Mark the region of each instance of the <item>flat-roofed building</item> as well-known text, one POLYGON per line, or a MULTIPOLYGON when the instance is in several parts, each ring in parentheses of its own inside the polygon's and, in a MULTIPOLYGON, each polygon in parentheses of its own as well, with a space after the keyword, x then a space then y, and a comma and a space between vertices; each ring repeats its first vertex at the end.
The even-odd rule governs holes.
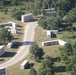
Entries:
POLYGON ((25 69, 25 68, 29 63, 29 61, 28 60, 24 60, 21 65, 21 69, 25 69))
POLYGON ((55 45, 59 44, 59 45, 63 46, 68 42, 66 42, 62 40, 53 40, 49 41, 46 41, 42 42, 42 46, 48 46, 55 45))
POLYGON ((22 15, 21 17, 21 21, 24 22, 28 22, 33 20, 33 16, 32 15, 34 14, 30 13, 28 14, 22 15))
POLYGON ((13 46, 13 42, 11 42, 7 44, 7 48, 11 48, 13 46))
POLYGON ((3 44, 1 47, 0 45, 0 56, 2 56, 5 52, 3 44))
POLYGON ((50 17, 56 13, 55 9, 53 8, 49 9, 45 9, 43 13, 44 16, 50 17))
POLYGON ((58 30, 48 30, 47 32, 47 36, 51 38, 56 38, 57 36, 56 35, 58 34, 58 30))

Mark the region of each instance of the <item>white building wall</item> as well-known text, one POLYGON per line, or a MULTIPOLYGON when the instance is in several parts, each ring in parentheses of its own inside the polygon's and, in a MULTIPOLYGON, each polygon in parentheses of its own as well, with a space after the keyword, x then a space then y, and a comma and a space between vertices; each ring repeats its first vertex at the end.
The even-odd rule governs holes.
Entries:
POLYGON ((53 45, 58 44, 62 46, 63 46, 68 42, 66 42, 62 40, 54 40, 50 41, 46 41, 42 42, 42 46, 49 46, 53 45))
POLYGON ((7 44, 7 48, 11 48, 13 46, 13 42, 11 42, 7 44))
POLYGON ((29 61, 28 60, 24 60, 21 65, 21 69, 26 69, 24 68, 28 65, 29 61))
POLYGON ((64 46, 67 42, 60 40, 59 41, 59 45, 60 45, 64 46))
POLYGON ((22 23, 23 22, 27 22, 32 20, 33 19, 32 14, 31 12, 30 14, 22 15, 21 18, 22 23))
POLYGON ((0 56, 1 56, 5 53, 4 46, 0 46, 0 56))

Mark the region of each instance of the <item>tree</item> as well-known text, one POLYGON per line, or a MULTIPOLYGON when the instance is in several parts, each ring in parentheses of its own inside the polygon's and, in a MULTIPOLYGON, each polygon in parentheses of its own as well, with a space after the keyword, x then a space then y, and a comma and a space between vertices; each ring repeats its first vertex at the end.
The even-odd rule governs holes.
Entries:
POLYGON ((29 75, 37 75, 37 71, 33 68, 32 67, 29 73, 29 75))
POLYGON ((37 60, 40 59, 43 53, 43 50, 40 48, 39 47, 36 43, 32 44, 30 47, 30 51, 29 49, 31 57, 34 57, 36 61, 37 60))
POLYGON ((76 68, 73 68, 71 72, 71 75, 76 75, 76 68))
POLYGON ((39 26, 40 26, 45 29, 47 28, 46 17, 45 16, 41 16, 39 20, 38 21, 39 26))
POLYGON ((53 64, 52 59, 50 56, 47 56, 43 58, 45 59, 41 61, 41 67, 44 68, 48 67, 52 67, 53 64))
POLYGON ((12 37, 11 33, 7 31, 9 30, 7 28, 3 28, 1 29, 0 30, 0 43, 8 43, 6 42, 11 41, 12 37))
POLYGON ((18 20, 21 20, 21 15, 25 13, 23 12, 19 9, 14 8, 11 13, 12 17, 13 17, 18 20))
POLYGON ((18 5, 18 1, 14 0, 12 0, 11 3, 13 5, 18 5))
POLYGON ((51 68, 47 67, 45 68, 40 68, 39 71, 39 75, 52 75, 51 70, 51 68))
POLYGON ((74 8, 68 12, 68 13, 65 20, 69 23, 74 22, 72 21, 76 21, 76 7, 74 8))
POLYGON ((73 63, 69 62, 71 63, 67 64, 66 69, 66 71, 71 71, 73 67, 73 63))
POLYGON ((47 28, 48 29, 52 29, 50 30, 58 29, 58 28, 61 23, 58 17, 54 16, 53 16, 47 20, 47 25, 48 23, 47 28))
POLYGON ((41 65, 39 71, 39 75, 52 75, 52 70, 51 69, 53 64, 52 59, 50 56, 48 56, 44 57, 45 58, 41 61, 41 65))

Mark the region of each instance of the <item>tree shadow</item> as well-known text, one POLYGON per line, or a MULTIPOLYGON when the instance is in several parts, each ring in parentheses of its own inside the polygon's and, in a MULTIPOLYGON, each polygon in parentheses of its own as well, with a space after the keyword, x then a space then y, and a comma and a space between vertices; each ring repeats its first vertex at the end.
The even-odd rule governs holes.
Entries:
POLYGON ((60 61, 60 57, 55 57, 57 58, 52 58, 53 63, 59 61, 60 61))
POLYGON ((21 45, 22 46, 27 45, 31 45, 35 43, 36 42, 28 41, 24 41, 26 42, 22 42, 21 45))
POLYGON ((13 57, 16 53, 17 52, 6 52, 0 57, 13 57))
POLYGON ((21 32, 17 31, 17 34, 24 34, 21 32))
POLYGON ((18 25, 16 26, 21 28, 23 26, 18 25))
POLYGON ((29 69, 33 67, 34 65, 34 63, 29 63, 25 68, 25 69, 29 69))
POLYGON ((54 72, 66 72, 66 66, 59 66, 57 67, 53 67, 52 70, 54 72))
POLYGON ((70 24, 62 24, 58 27, 60 28, 59 31, 59 32, 64 31, 69 31, 70 30, 69 25, 70 24))
POLYGON ((13 38, 14 40, 18 40, 20 38, 13 38))
POLYGON ((22 31, 22 29, 17 29, 17 31, 22 31))

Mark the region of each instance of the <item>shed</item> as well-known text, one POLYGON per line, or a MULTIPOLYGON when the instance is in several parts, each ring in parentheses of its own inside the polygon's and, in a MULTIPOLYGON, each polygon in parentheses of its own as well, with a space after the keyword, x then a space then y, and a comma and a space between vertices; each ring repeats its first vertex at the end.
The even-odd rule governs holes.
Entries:
POLYGON ((7 44, 7 48, 11 48, 13 46, 13 42, 11 42, 7 44))
POLYGON ((46 17, 50 17, 56 13, 56 12, 54 8, 50 8, 52 9, 45 9, 43 15, 48 16, 46 17))
POLYGON ((29 61, 28 60, 24 60, 21 65, 21 69, 26 69, 24 68, 28 65, 29 61))

